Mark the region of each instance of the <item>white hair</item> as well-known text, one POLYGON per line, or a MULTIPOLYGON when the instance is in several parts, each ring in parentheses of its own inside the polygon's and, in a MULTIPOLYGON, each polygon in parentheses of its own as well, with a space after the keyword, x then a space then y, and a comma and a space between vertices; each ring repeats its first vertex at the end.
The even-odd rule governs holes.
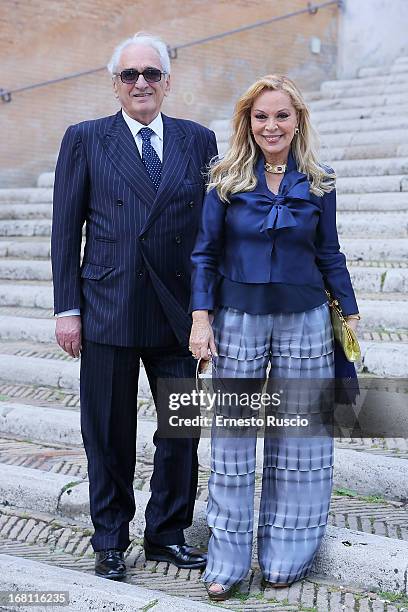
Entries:
POLYGON ((112 77, 117 71, 121 55, 125 48, 132 45, 139 45, 148 46, 154 49, 159 55, 163 72, 169 75, 171 70, 169 53, 166 43, 160 38, 145 32, 137 32, 135 35, 123 41, 116 47, 108 64, 107 67, 112 77))

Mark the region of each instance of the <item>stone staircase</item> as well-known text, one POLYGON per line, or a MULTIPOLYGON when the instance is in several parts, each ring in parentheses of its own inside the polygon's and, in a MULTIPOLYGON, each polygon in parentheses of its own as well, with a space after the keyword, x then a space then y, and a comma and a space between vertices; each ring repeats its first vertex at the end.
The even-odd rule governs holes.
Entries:
MULTIPOLYGON (((72 610, 112 608, 120 604, 123 610, 155 608, 195 610, 210 609, 197 572, 177 570, 164 564, 146 563, 142 551, 143 514, 149 488, 153 453, 152 436, 155 426, 154 409, 143 370, 138 411, 138 461, 134 486, 138 509, 131 528, 134 539, 127 553, 128 585, 111 585, 93 577, 85 458, 79 430, 78 361, 70 359, 54 342, 50 254, 53 173, 44 173, 32 189, 0 189, 0 467, 0 562, 20 588, 51 588, 44 576, 52 576, 53 584, 70 584, 72 610), (127 598, 132 596, 137 603, 132 607, 127 598), (89 607, 93 597, 100 607, 89 607), (173 595, 183 595, 181 604, 173 595)), ((338 227, 342 250, 346 253, 361 313, 362 376, 408 377, 408 146, 404 137, 408 132, 408 58, 399 58, 391 69, 367 68, 356 79, 324 82, 320 90, 308 95, 313 117, 322 137, 322 159, 334 167, 338 176, 338 227)), ((328 531, 315 563, 314 572, 307 580, 283 590, 263 590, 255 557, 252 571, 235 597, 223 605, 232 610, 316 610, 320 612, 347 610, 390 611, 408 609, 408 441, 402 438, 366 440, 353 438, 336 441, 335 483, 328 531)), ((205 522, 206 485, 209 469, 209 440, 200 442, 199 486, 194 526, 190 529, 189 540, 205 547, 208 534, 205 522)), ((228 121, 216 121, 211 125, 217 134, 221 153, 225 149, 229 131, 228 121)), ((259 498, 261 461, 258 462, 256 491, 259 498)), ((3 578, 0 582, 5 589, 9 583, 3 578)))

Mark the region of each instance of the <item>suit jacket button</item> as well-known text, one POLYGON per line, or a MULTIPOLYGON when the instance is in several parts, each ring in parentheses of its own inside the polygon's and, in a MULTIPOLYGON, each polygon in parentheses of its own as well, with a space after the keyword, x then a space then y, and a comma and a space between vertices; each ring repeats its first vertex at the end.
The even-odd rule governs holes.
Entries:
POLYGON ((123 200, 119 199, 118 199, 116 203, 118 207, 119 206, 123 206, 123 200))
POLYGON ((138 274, 138 276, 140 279, 143 275, 143 270, 139 270, 137 276, 138 274))
POLYGON ((175 240, 176 244, 180 245, 182 241, 180 234, 179 236, 178 234, 175 238, 175 240))
POLYGON ((194 207, 194 201, 190 201, 188 204, 189 207, 192 208, 194 207))
POLYGON ((140 239, 140 241, 145 241, 146 239, 146 237, 145 236, 141 236, 140 239))
POLYGON ((180 278, 182 276, 182 272, 180 271, 176 271, 176 277, 180 278))

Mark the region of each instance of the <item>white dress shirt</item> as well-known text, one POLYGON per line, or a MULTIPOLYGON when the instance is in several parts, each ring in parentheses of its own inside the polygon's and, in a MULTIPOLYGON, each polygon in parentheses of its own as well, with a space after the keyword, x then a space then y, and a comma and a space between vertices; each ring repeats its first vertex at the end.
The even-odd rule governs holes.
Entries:
POLYGON ((161 114, 160 112, 153 121, 148 126, 144 125, 132 118, 122 109, 122 115, 134 138, 140 155, 142 158, 142 139, 139 132, 142 128, 149 127, 154 133, 151 137, 151 144, 159 157, 160 161, 163 161, 163 122, 161 114))
MULTIPOLYGON (((143 127, 148 127, 154 131, 154 133, 151 137, 151 144, 155 150, 161 162, 163 159, 163 122, 161 114, 160 112, 148 126, 144 125, 132 118, 122 109, 122 116, 131 131, 141 158, 142 156, 142 139, 139 132, 143 127)), ((64 311, 55 315, 58 317, 80 315, 80 309, 71 309, 73 310, 64 311)))

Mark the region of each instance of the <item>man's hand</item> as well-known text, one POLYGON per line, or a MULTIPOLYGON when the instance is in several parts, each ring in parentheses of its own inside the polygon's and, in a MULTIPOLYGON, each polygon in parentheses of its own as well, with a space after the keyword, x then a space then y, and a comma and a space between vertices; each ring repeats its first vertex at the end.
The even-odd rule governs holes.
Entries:
POLYGON ((79 357, 81 349, 81 318, 78 314, 73 316, 59 317, 57 318, 55 336, 60 347, 72 357, 79 357))

